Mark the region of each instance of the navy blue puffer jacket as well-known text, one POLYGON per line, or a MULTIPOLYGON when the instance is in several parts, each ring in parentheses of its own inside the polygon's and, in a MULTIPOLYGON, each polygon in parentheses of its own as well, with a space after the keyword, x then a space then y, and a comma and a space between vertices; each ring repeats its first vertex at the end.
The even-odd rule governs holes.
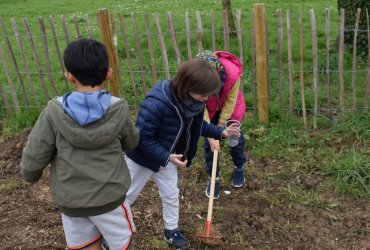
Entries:
MULTIPOLYGON (((148 168, 157 173, 161 166, 165 167, 168 162, 170 154, 174 151, 176 144, 180 137, 180 132, 184 125, 184 121, 175 105, 175 101, 171 91, 170 80, 165 80, 157 84, 146 97, 142 105, 136 121, 136 126, 140 132, 140 140, 138 145, 133 151, 127 152, 127 156, 140 165, 148 168)), ((189 168, 197 150, 197 146, 200 136, 209 137, 219 140, 221 139, 223 128, 208 123, 202 120, 204 111, 194 117, 192 129, 190 132, 190 145, 187 157, 189 168)))

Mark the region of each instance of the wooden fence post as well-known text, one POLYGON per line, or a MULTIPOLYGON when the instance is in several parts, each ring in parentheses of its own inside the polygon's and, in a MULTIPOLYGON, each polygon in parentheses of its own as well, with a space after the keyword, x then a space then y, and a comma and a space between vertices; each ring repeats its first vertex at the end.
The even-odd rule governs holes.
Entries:
POLYGON ((268 75, 267 68, 266 34, 265 15, 265 6, 262 4, 254 4, 254 25, 255 35, 256 57, 257 83, 258 93, 258 110, 259 118, 260 122, 264 123, 268 123, 269 103, 269 89, 267 75, 268 75))
POLYGON ((366 9, 366 14, 367 26, 368 44, 368 65, 367 76, 367 80, 365 98, 365 110, 368 111, 368 102, 370 94, 370 29, 369 18, 368 9, 366 9))
POLYGON ((109 65, 112 69, 113 71, 111 79, 109 81, 109 89, 113 96, 118 96, 117 82, 116 81, 117 71, 115 63, 115 57, 111 32, 109 22, 109 17, 108 10, 106 9, 100 9, 98 12, 98 18, 100 25, 101 29, 101 33, 103 41, 107 49, 109 60, 109 65))
POLYGON ((339 41, 339 45, 338 62, 339 82, 339 111, 342 112, 344 108, 344 92, 345 88, 344 87, 344 32, 345 26, 344 28, 345 22, 345 11, 342 7, 340 10, 340 20, 339 41))
POLYGON ((289 105, 290 115, 293 116, 294 104, 294 76, 293 61, 292 56, 293 58, 292 52, 292 48, 291 29, 290 16, 290 12, 291 11, 287 10, 287 36, 288 56, 289 76, 289 105))
POLYGON ((317 45, 316 24, 314 12, 314 10, 310 8, 311 26, 312 47, 313 68, 313 73, 314 103, 313 126, 314 129, 318 128, 317 127, 318 104, 318 55, 317 50, 318 52, 317 45))
POLYGON ((300 44, 300 75, 299 80, 300 78, 301 99, 302 107, 302 116, 305 129, 307 129, 308 128, 307 123, 306 104, 305 100, 304 85, 304 66, 303 62, 304 58, 303 37, 303 29, 302 14, 300 9, 299 12, 299 24, 300 44))
POLYGON ((278 9, 277 12, 277 20, 278 40, 278 85, 279 105, 279 110, 281 113, 282 109, 282 88, 283 74, 282 76, 283 70, 283 27, 282 25, 283 21, 282 16, 281 9, 278 9))

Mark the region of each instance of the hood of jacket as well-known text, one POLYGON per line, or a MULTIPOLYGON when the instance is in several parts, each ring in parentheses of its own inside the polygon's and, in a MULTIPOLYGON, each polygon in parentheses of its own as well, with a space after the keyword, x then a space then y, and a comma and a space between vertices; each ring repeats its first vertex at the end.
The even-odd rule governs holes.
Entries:
POLYGON ((102 118, 107 111, 110 105, 111 95, 108 91, 104 90, 89 92, 70 92, 65 94, 62 99, 63 107, 64 111, 71 117, 81 125, 79 126, 85 126, 93 122, 102 118))
POLYGON ((102 118, 82 127, 64 111, 61 103, 56 99, 49 102, 50 108, 50 113, 55 129, 59 131, 67 141, 75 147, 87 149, 91 149, 102 148, 112 141, 122 129, 123 123, 119 121, 128 114, 129 111, 122 108, 123 106, 119 104, 125 100, 120 100, 110 105, 104 116, 102 118))
POLYGON ((214 53, 216 54, 219 60, 223 66, 224 68, 226 77, 223 89, 223 91, 228 93, 232 87, 233 86, 232 84, 236 82, 239 79, 243 72, 242 66, 238 58, 234 55, 230 53, 222 51, 215 51, 214 53))

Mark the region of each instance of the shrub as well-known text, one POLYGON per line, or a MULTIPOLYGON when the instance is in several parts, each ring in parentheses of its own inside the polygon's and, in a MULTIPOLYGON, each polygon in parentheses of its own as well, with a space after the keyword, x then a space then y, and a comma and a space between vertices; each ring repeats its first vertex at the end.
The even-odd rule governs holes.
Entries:
POLYGON ((357 51, 358 55, 365 56, 368 54, 368 44, 367 25, 366 8, 370 12, 370 0, 337 0, 339 16, 341 8, 345 9, 345 36, 344 40, 347 47, 351 50, 353 49, 354 29, 355 29, 356 17, 357 8, 361 8, 361 12, 359 22, 359 28, 357 40, 357 51))

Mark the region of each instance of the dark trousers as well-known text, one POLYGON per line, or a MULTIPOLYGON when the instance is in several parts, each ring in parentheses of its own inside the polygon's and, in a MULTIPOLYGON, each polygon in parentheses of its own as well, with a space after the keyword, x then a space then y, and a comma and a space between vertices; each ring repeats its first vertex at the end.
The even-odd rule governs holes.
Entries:
MULTIPOLYGON (((237 168, 239 168, 243 167, 244 163, 246 162, 247 158, 244 151, 245 140, 242 131, 240 131, 241 135, 240 134, 238 145, 234 147, 230 147, 230 151, 233 163, 237 168)), ((212 170, 213 157, 213 153, 210 148, 210 145, 206 137, 205 139, 204 147, 205 157, 206 166, 205 168, 208 175, 211 176, 212 170)), ((215 115, 211 121, 211 123, 217 125, 220 113, 219 112, 215 114, 215 115)), ((216 175, 218 178, 219 174, 219 166, 217 166, 217 170, 216 175)))

